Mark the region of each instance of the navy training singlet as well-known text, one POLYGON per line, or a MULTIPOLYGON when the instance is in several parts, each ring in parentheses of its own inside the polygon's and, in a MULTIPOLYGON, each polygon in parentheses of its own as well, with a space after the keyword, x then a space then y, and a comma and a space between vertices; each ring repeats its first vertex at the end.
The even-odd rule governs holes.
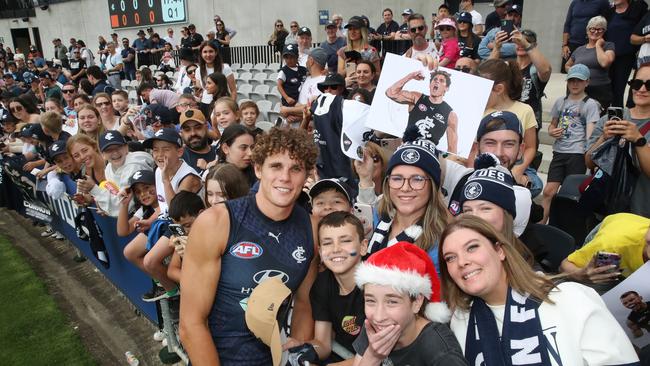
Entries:
POLYGON ((416 102, 413 108, 409 113, 407 128, 416 128, 422 138, 429 140, 438 145, 440 140, 445 133, 447 128, 447 123, 449 115, 453 110, 449 104, 444 102, 437 104, 432 103, 427 95, 423 94, 416 102))
POLYGON ((290 290, 295 293, 307 274, 314 252, 313 238, 310 218, 304 209, 296 205, 288 219, 281 221, 274 221, 265 216, 256 205, 255 194, 225 202, 229 212, 230 230, 226 249, 221 260, 221 272, 214 303, 207 321, 220 358, 222 365, 272 365, 270 349, 259 340, 248 330, 245 320, 245 311, 247 300, 255 286, 269 277, 280 276, 290 290))

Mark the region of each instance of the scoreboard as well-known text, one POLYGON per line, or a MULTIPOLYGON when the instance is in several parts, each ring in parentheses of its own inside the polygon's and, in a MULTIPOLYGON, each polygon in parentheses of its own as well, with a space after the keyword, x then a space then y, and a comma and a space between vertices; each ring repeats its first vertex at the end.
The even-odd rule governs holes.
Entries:
POLYGON ((111 27, 114 29, 124 28, 143 27, 187 22, 186 0, 108 0, 111 27))

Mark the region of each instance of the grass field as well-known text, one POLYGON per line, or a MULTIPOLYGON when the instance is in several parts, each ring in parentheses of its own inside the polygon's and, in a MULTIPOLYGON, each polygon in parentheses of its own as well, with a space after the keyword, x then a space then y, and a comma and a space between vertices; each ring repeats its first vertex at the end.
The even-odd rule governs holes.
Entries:
POLYGON ((2 350, 2 365, 97 365, 82 343, 80 339, 65 316, 59 309, 53 299, 48 293, 45 285, 5 237, 0 236, 0 350, 2 350))

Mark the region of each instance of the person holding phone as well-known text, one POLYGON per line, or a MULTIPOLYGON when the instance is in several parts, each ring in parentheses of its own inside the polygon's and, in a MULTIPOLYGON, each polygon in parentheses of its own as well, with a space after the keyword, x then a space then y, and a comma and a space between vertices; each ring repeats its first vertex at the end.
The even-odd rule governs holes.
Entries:
POLYGON ((478 52, 481 59, 489 59, 492 51, 495 47, 499 47, 500 57, 503 59, 516 58, 516 43, 508 42, 513 31, 521 26, 522 11, 521 6, 517 4, 507 6, 505 17, 501 20, 500 27, 495 27, 488 31, 488 32, 482 40, 479 46, 478 52), (499 44, 497 44, 497 37, 500 32, 504 32, 499 39, 499 44))
POLYGON ((374 64, 378 75, 380 71, 380 58, 376 49, 369 45, 368 31, 363 20, 356 16, 351 18, 345 27, 347 30, 347 45, 337 51, 338 59, 338 65, 337 69, 339 74, 345 78, 354 71, 356 70, 356 61, 363 59, 370 61, 374 64), (360 59, 352 51, 356 51, 360 55, 360 59))

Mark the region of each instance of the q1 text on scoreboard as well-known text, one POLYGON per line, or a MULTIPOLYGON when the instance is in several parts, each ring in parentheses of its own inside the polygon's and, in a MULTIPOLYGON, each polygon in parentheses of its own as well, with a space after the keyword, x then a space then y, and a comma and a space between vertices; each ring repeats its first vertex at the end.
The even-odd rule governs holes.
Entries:
POLYGON ((187 22, 187 15, 186 0, 108 0, 111 27, 114 29, 161 25, 187 22))

